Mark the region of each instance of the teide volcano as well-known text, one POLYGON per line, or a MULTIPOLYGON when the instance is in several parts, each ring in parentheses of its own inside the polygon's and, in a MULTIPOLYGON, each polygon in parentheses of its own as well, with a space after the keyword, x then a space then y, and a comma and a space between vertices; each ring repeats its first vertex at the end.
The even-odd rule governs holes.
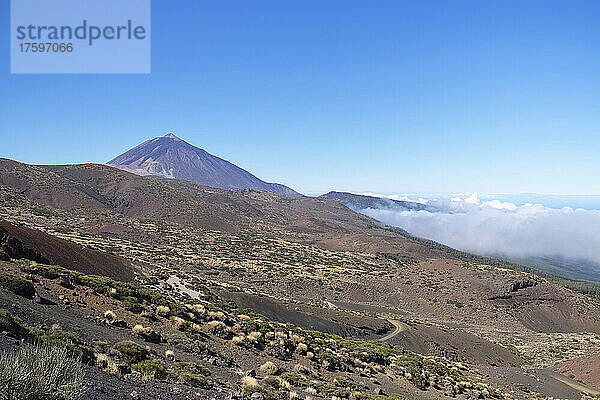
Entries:
POLYGON ((265 182, 243 169, 202 149, 188 143, 171 133, 164 136, 149 140, 120 155, 107 163, 111 166, 140 175, 152 175, 175 179, 185 180, 204 185, 218 188, 249 189, 262 190, 293 197, 302 196, 292 189, 282 184, 265 182))

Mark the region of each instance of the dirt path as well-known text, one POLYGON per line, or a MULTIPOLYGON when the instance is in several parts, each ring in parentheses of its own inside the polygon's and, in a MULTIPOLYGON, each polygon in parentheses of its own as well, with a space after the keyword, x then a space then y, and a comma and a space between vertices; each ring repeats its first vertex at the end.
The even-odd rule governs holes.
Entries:
POLYGON ((381 341, 389 340, 397 335, 405 329, 404 325, 400 322, 395 320, 389 319, 388 320, 389 322, 393 324, 395 328, 394 331, 387 335, 379 339, 381 341))
POLYGON ((569 379, 553 371, 549 371, 549 375, 555 379, 573 388, 574 389, 586 394, 595 396, 596 395, 600 395, 600 390, 591 387, 580 383, 576 381, 569 379))

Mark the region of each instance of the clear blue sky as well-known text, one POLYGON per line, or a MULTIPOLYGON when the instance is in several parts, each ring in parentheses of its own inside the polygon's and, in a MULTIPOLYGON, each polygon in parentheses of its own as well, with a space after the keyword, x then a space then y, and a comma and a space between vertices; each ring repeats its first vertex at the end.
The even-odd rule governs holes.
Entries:
POLYGON ((594 1, 286 1, 220 2, 152 0, 152 73, 148 75, 9 75, 9 1, 1 1, 0 82, 0 156, 30 163, 104 162, 144 140, 172 131, 187 141, 231 161, 266 180, 282 182, 306 193, 333 190, 385 192, 451 192, 600 194, 600 1, 594 1))

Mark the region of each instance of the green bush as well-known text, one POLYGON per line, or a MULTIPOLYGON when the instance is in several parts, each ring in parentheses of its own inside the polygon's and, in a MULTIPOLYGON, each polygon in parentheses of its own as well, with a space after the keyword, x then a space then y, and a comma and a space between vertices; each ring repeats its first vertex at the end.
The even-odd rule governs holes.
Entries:
POLYGON ((165 380, 168 375, 166 368, 161 364, 156 361, 152 360, 146 360, 139 362, 132 365, 132 369, 140 371, 144 375, 152 377, 159 380, 165 380))
POLYGON ((83 340, 75 334, 70 332, 64 331, 60 329, 50 329, 40 334, 37 339, 43 341, 49 345, 66 348, 77 357, 85 364, 93 364, 95 360, 94 352, 84 344, 83 340))
POLYGON ((182 381, 187 384, 195 386, 203 386, 206 384, 206 380, 205 376, 210 375, 210 370, 207 368, 193 362, 178 362, 171 365, 171 369, 170 373, 174 376, 179 378, 182 381))
POLYGON ((28 340, 32 336, 30 331, 20 318, 14 316, 4 309, 0 309, 0 331, 4 331, 8 333, 11 337, 18 339, 24 339, 28 340))
POLYGON ((280 386, 280 381, 276 377, 270 376, 266 376, 262 381, 265 385, 274 388, 279 388, 280 386))
POLYGON ((10 257, 3 249, 0 249, 0 260, 5 261, 10 261, 11 258, 10 257))
POLYGON ((68 400, 78 398, 81 392, 84 375, 83 367, 79 360, 71 358, 67 349, 37 345, 25 345, 15 352, 3 352, 0 356, 0 400, 68 400))
POLYGON ((124 308, 134 313, 138 314, 142 312, 143 308, 135 297, 130 296, 126 296, 126 297, 122 299, 122 304, 124 308))
POLYGON ((149 356, 149 352, 146 348, 139 345, 133 342, 129 341, 123 341, 115 344, 113 347, 121 353, 126 361, 130 364, 135 364, 147 360, 149 356))
POLYGON ((8 273, 0 272, 0 286, 18 295, 30 298, 35 294, 35 290, 32 282, 20 277, 9 274, 8 273))
POLYGON ((173 369, 176 371, 188 372, 196 374, 200 374, 206 376, 210 375, 211 373, 209 369, 203 366, 193 362, 177 362, 172 364, 173 369))
POLYGON ((72 273, 73 272, 59 266, 53 265, 39 265, 31 269, 31 272, 36 273, 36 274, 48 279, 57 279, 59 276, 72 273))

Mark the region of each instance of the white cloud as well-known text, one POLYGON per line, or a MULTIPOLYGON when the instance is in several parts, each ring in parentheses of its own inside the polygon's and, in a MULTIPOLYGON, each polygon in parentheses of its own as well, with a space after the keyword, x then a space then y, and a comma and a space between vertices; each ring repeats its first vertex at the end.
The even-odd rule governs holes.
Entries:
POLYGON ((471 195, 464 199, 464 202, 467 204, 471 204, 476 205, 480 204, 480 201, 477 193, 472 193, 471 195))
POLYGON ((416 199, 412 198, 412 199, 405 195, 387 195, 369 192, 363 192, 361 193, 353 193, 359 195, 375 197, 401 201, 409 201, 421 203, 425 204, 429 201, 420 197, 416 199))
POLYGON ((407 211, 375 209, 365 209, 363 213, 384 223, 402 228, 414 235, 434 240, 458 249, 481 254, 502 254, 510 256, 558 256, 571 259, 579 259, 600 263, 600 211, 596 210, 573 209, 566 207, 560 209, 546 207, 540 204, 526 204, 519 206, 512 203, 495 200, 482 202, 476 193, 463 198, 456 197, 449 200, 429 200, 428 210, 414 211, 407 211))

